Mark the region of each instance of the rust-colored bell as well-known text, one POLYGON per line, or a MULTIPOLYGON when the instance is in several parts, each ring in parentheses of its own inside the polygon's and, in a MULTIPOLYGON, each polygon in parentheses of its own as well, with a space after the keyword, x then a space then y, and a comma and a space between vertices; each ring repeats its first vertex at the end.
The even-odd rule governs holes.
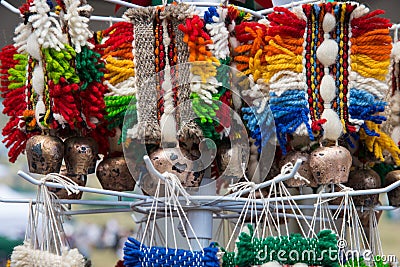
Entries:
POLYGON ((97 160, 98 152, 98 145, 94 139, 89 137, 71 137, 64 141, 65 147, 64 157, 68 175, 69 174, 86 175, 93 171, 93 163, 97 160))
POLYGON ((27 141, 26 148, 27 158, 30 172, 40 174, 59 173, 64 155, 64 146, 62 140, 58 137, 46 135, 37 135, 32 137, 27 141))
MULTIPOLYGON (((347 186, 357 190, 376 189, 381 187, 381 180, 379 175, 374 171, 370 169, 357 169, 357 170, 350 172, 349 179, 347 186)), ((379 196, 378 194, 374 194, 375 195, 355 196, 353 198, 354 204, 358 206, 373 206, 378 204, 379 196)))
MULTIPOLYGON (((73 193, 69 195, 68 194, 67 190, 59 188, 53 188, 49 187, 48 190, 56 194, 59 199, 81 199, 83 194, 84 193, 80 191, 78 194, 73 193)), ((87 181, 87 177, 84 175, 71 175, 67 174, 67 170, 64 164, 61 168, 60 174, 69 178, 80 186, 85 186, 87 181)))
MULTIPOLYGON (((400 207, 400 187, 398 187, 394 189, 387 193, 389 201, 389 204, 396 207, 400 207)), ((385 178, 385 186, 391 185, 392 184, 400 180, 400 170, 396 170, 388 173, 385 178)))
POLYGON ((345 148, 341 146, 333 146, 331 147, 322 147, 318 148, 311 153, 310 158, 310 166, 314 177, 319 184, 328 184, 332 183, 336 184, 341 183, 347 183, 349 174, 352 163, 352 157, 349 151, 345 148))
POLYGON ((126 162, 124 157, 115 157, 111 158, 105 159, 101 162, 100 162, 97 168, 96 174, 103 188, 107 190, 122 191, 133 191, 136 183, 129 170, 126 162))
POLYGON ((152 153, 149 156, 155 168, 161 173, 167 172, 175 174, 179 179, 184 187, 198 187, 202 180, 204 173, 201 161, 193 158, 191 154, 182 148, 177 147, 175 148, 162 148, 158 149, 152 153))
POLYGON ((288 153, 283 157, 279 163, 279 167, 281 168, 286 164, 290 162, 294 165, 298 159, 302 159, 302 163, 299 169, 298 168, 298 173, 303 177, 307 179, 310 183, 307 183, 306 181, 299 179, 292 178, 283 182, 289 187, 299 187, 303 186, 318 187, 318 185, 315 179, 314 178, 312 171, 309 164, 310 159, 310 155, 309 154, 305 152, 295 151, 291 151, 288 153))

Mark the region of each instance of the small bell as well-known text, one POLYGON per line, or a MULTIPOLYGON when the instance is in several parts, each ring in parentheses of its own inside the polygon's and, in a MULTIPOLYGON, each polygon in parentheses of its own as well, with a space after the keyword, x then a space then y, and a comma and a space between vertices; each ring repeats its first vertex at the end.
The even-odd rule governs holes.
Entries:
MULTIPOLYGON (((59 188, 55 188, 49 187, 49 191, 55 193, 59 199, 81 199, 83 194, 84 193, 80 191, 78 194, 73 193, 69 195, 68 194, 67 190, 59 188)), ((67 172, 65 165, 63 165, 60 170, 60 174, 69 178, 80 186, 85 186, 87 181, 87 177, 84 175, 68 175, 67 172)))
POLYGON ((334 146, 330 147, 322 147, 318 148, 311 153, 310 158, 310 166, 314 177, 320 185, 334 183, 334 184, 343 183, 347 183, 349 174, 352 163, 352 158, 350 152, 345 148, 341 146, 334 146))
POLYGON ((161 173, 167 172, 175 174, 179 179, 184 187, 196 187, 200 186, 204 173, 201 161, 194 158, 190 153, 183 149, 178 147, 173 148, 162 148, 158 149, 152 153, 149 156, 155 168, 161 173))
MULTIPOLYGON (((394 189, 387 193, 390 205, 396 207, 400 207, 400 187, 398 187, 394 189)), ((388 173, 385 178, 385 186, 388 186, 400 180, 400 170, 396 170, 388 173)))
POLYGON ((64 155, 64 146, 62 140, 58 137, 46 135, 37 135, 32 137, 27 141, 26 148, 27 158, 30 172, 40 174, 59 173, 64 155))
MULTIPOLYGON (((350 172, 349 179, 347 186, 357 190, 376 189, 381 187, 381 180, 379 175, 374 171, 370 169, 361 169, 350 172)), ((379 197, 378 193, 374 195, 356 196, 353 197, 354 204, 358 206, 374 206, 378 203, 379 197)))
POLYGON ((310 163, 310 156, 309 154, 305 152, 295 151, 291 151, 285 155, 279 163, 280 168, 281 168, 286 164, 290 162, 294 165, 298 159, 302 159, 302 163, 298 171, 299 174, 310 182, 309 184, 305 181, 301 179, 297 179, 293 178, 290 179, 285 181, 285 184, 289 187, 301 187, 303 186, 318 187, 317 181, 315 180, 309 163, 310 163))
POLYGON ((94 164, 97 159, 98 153, 98 145, 93 138, 87 137, 72 137, 65 140, 65 148, 64 157, 68 175, 69 174, 86 175, 93 171, 94 167, 94 164))
POLYGON ((136 183, 129 170, 126 162, 124 157, 115 157, 113 158, 104 159, 98 166, 97 169, 96 174, 103 188, 107 190, 122 191, 133 191, 136 183))

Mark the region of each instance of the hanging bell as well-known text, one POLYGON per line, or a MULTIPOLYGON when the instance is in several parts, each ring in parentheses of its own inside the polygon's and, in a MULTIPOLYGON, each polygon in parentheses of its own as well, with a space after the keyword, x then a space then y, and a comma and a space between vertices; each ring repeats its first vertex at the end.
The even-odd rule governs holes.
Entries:
POLYGON ((126 162, 124 157, 115 157, 111 158, 105 159, 101 162, 100 162, 97 168, 96 174, 98 178, 103 189, 117 191, 133 191, 136 183, 129 170, 126 162))
MULTIPOLYGON (((391 206, 400 207, 400 187, 398 187, 387 193, 387 194, 389 201, 389 203, 391 206)), ((385 178, 385 186, 388 186, 400 180, 400 170, 396 170, 388 173, 385 178)))
MULTIPOLYGON (((349 179, 348 183, 346 185, 356 190, 363 190, 381 188, 381 180, 379 175, 374 171, 370 169, 359 169, 354 171, 350 172, 349 179)), ((375 195, 355 196, 353 198, 354 204, 358 206, 365 206, 369 207, 378 204, 379 196, 378 194, 373 194, 375 195)))
MULTIPOLYGON (((66 189, 56 188, 48 187, 49 191, 55 193, 59 199, 81 199, 83 194, 84 193, 80 191, 78 194, 73 193, 69 195, 66 189)), ((73 181, 79 186, 85 186, 87 181, 87 177, 84 175, 71 175, 67 174, 67 170, 65 166, 66 165, 62 165, 60 172, 60 175, 65 176, 72 180, 73 181)))
POLYGON ((161 173, 167 172, 175 174, 179 179, 184 187, 196 187, 200 186, 204 173, 201 161, 194 158, 189 152, 184 149, 177 147, 173 148, 161 148, 156 150, 149 156, 155 168, 161 173))
POLYGON ((317 181, 315 180, 309 163, 310 163, 310 156, 309 154, 305 152, 295 151, 290 151, 283 157, 279 163, 279 167, 281 168, 285 165, 290 162, 294 165, 298 159, 302 159, 302 163, 299 169, 298 168, 298 173, 303 177, 309 181, 309 183, 308 184, 305 180, 292 178, 283 182, 289 187, 300 187, 305 186, 314 187, 318 187, 317 181))
POLYGON ((311 153, 310 158, 310 165, 313 175, 315 179, 320 185, 334 183, 334 184, 343 183, 347 183, 349 174, 352 163, 352 157, 349 151, 345 148, 341 146, 333 146, 331 147, 322 147, 318 148, 311 153))
POLYGON ((64 155, 64 146, 62 140, 58 137, 46 135, 37 135, 32 137, 27 141, 26 148, 27 157, 29 168, 29 172, 39 174, 59 173, 64 155))
POLYGON ((98 145, 94 139, 89 137, 72 137, 65 140, 65 147, 64 158, 68 174, 86 175, 94 171, 94 166, 98 156, 98 145))
POLYGON ((377 228, 381 216, 383 212, 382 210, 376 211, 372 209, 365 209, 357 212, 362 226, 366 235, 367 239, 371 240, 370 239, 371 235, 370 229, 371 231, 371 223, 370 216, 373 216, 372 212, 375 212, 376 220, 376 225, 374 225, 374 221, 372 221, 372 224, 373 228, 377 228))

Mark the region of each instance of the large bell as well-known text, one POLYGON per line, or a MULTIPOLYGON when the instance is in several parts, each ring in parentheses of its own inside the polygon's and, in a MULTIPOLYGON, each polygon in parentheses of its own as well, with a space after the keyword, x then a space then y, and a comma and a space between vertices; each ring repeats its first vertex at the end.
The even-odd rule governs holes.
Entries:
POLYGON ((309 164, 310 155, 309 154, 305 152, 295 151, 291 151, 285 155, 281 160, 279 163, 279 167, 281 168, 286 164, 290 162, 294 165, 298 159, 302 159, 302 163, 299 169, 298 168, 298 173, 303 177, 307 179, 310 183, 307 183, 305 180, 292 178, 283 182, 289 187, 301 187, 303 186, 318 187, 317 181, 314 178, 311 168, 309 164))
POLYGON ((152 153, 149 156, 155 168, 161 173, 167 172, 175 174, 180 180, 182 185, 186 187, 196 187, 200 186, 204 173, 201 161, 196 159, 188 152, 184 149, 177 147, 173 148, 162 148, 158 149, 152 153))
MULTIPOLYGON (((83 194, 84 193, 80 191, 78 194, 73 193, 69 195, 68 194, 67 190, 59 188, 55 188, 49 187, 49 191, 55 193, 59 199, 81 199, 83 194)), ((81 186, 85 186, 87 181, 87 177, 84 175, 71 175, 67 174, 67 170, 64 164, 61 168, 60 175, 66 176, 67 177, 73 181, 78 185, 81 186)))
MULTIPOLYGON (((398 187, 394 189, 387 193, 389 201, 389 204, 396 207, 400 207, 400 187, 398 187)), ((385 186, 391 185, 392 184, 400 180, 400 170, 396 170, 391 172, 390 172, 386 175, 385 180, 385 186)))
POLYGON ((59 173, 64 155, 64 146, 62 140, 58 137, 46 135, 37 135, 32 137, 27 141, 26 148, 27 158, 30 172, 40 174, 59 173))
POLYGON ((69 174, 82 175, 86 175, 92 172, 94 168, 94 163, 97 159, 98 153, 98 145, 93 138, 87 137, 72 137, 65 140, 65 148, 64 157, 68 175, 69 174))
MULTIPOLYGON (((381 180, 379 175, 374 171, 370 169, 359 169, 354 171, 350 172, 349 179, 347 185, 355 190, 363 190, 381 188, 381 180)), ((354 204, 358 206, 374 206, 378 203, 379 197, 378 193, 374 195, 356 196, 353 197, 354 204)))
POLYGON ((98 165, 97 169, 96 174, 103 188, 107 190, 122 191, 133 191, 136 183, 129 170, 126 162, 124 157, 114 157, 112 158, 105 159, 98 165))
POLYGON ((347 183, 350 170, 352 163, 352 157, 349 151, 345 148, 341 146, 333 146, 331 147, 322 147, 318 148, 311 153, 310 158, 310 165, 313 175, 319 185, 335 183, 333 184, 343 183, 347 183))

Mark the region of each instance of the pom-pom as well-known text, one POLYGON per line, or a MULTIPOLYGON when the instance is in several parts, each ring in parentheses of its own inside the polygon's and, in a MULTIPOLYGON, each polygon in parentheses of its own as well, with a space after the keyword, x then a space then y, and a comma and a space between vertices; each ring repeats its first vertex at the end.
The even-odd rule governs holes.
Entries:
POLYGON ((39 43, 36 35, 32 33, 28 38, 27 41, 27 45, 26 50, 33 58, 37 60, 41 60, 41 52, 39 43))
POLYGON ((326 67, 327 67, 335 63, 338 53, 338 45, 335 41, 330 39, 327 39, 322 42, 322 44, 318 47, 317 52, 317 57, 320 62, 326 67))
POLYGON ((44 73, 41 64, 37 64, 34 69, 33 71, 32 80, 32 84, 35 91, 38 95, 43 95, 44 89, 44 73))
POLYGON ((320 89, 320 93, 325 103, 329 103, 335 98, 336 94, 336 89, 335 82, 332 76, 328 74, 326 74, 322 79, 320 89))
POLYGON ((325 33, 331 32, 334 28, 336 24, 336 20, 332 13, 326 13, 324 17, 323 24, 323 29, 325 33))
POLYGON ((338 139, 341 135, 343 126, 337 114, 334 110, 327 108, 326 108, 323 113, 321 117, 321 119, 326 119, 326 121, 324 125, 323 124, 324 132, 323 138, 326 139, 334 141, 338 140, 338 139))

